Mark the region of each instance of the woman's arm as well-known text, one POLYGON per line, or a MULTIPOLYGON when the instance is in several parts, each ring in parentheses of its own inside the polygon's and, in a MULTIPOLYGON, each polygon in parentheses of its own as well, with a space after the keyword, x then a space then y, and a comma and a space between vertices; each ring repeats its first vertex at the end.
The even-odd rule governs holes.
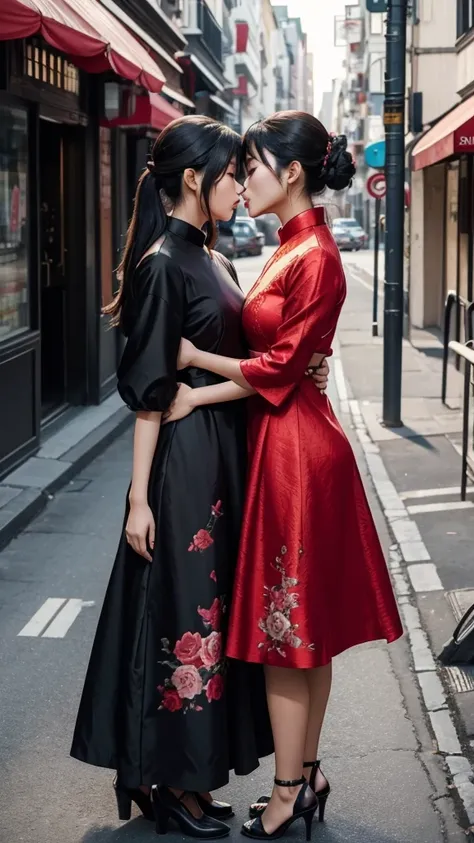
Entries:
POLYGON ((129 495, 130 511, 125 530, 128 542, 136 552, 151 562, 152 558, 148 550, 148 546, 153 549, 155 537, 155 520, 148 503, 148 487, 152 463, 154 456, 161 426, 162 412, 137 412, 134 433, 132 480, 129 495))

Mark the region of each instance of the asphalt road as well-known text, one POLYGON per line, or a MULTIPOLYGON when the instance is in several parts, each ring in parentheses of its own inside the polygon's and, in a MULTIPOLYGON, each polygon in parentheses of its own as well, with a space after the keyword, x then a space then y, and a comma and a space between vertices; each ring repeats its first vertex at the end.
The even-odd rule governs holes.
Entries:
MULTIPOLYGON (((88 767, 71 759, 68 754, 82 683, 101 604, 117 544, 131 464, 131 436, 128 432, 110 447, 72 483, 57 495, 28 529, 0 554, 0 829, 0 843, 104 843, 154 840, 154 828, 137 816, 124 825, 118 822, 112 789, 113 772, 88 767), (40 608, 46 614, 53 608, 50 599, 63 600, 57 626, 43 632, 44 621, 30 625, 40 608)), ((466 839, 453 817, 452 804, 443 771, 434 753, 410 670, 406 647, 403 641, 389 648, 375 643, 344 654, 335 662, 335 684, 322 745, 323 766, 333 788, 327 810, 327 824, 314 827, 313 840, 329 843, 438 843, 445 840, 460 842, 466 839)), ((239 829, 249 802, 269 787, 273 768, 270 759, 251 777, 232 780, 223 794, 235 804, 232 839, 240 840, 239 829)), ((265 259, 241 259, 236 264, 244 287, 249 287, 265 259)), ((369 486, 368 491, 385 545, 389 540, 369 486)), ((303 840, 303 827, 293 827, 291 838, 303 840)), ((171 840, 182 839, 178 830, 165 836, 171 840)))

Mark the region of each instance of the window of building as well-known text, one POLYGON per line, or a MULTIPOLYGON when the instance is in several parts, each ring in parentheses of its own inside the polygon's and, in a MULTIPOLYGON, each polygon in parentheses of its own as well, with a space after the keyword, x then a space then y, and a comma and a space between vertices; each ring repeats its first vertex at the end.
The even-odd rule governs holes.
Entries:
POLYGON ((27 115, 25 110, 0 105, 0 340, 13 335, 29 327, 28 290, 28 245, 27 176, 27 115))
POLYGON ((474 0, 457 0, 457 34, 458 38, 462 37, 467 32, 474 27, 474 0))
POLYGON ((79 94, 79 69, 58 53, 54 52, 39 39, 33 39, 24 45, 24 73, 31 78, 40 82, 77 95, 79 94))

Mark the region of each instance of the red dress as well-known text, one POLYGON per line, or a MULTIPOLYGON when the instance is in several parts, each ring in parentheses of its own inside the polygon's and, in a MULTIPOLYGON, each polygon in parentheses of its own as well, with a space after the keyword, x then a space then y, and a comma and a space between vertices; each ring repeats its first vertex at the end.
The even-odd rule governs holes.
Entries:
POLYGON ((391 642, 403 634, 386 564, 352 450, 329 402, 304 373, 314 351, 329 354, 347 288, 338 250, 320 207, 295 216, 280 232, 281 245, 265 268, 246 301, 242 320, 253 358, 241 362, 242 373, 259 395, 249 399, 249 473, 239 555, 230 620, 227 655, 236 659, 279 666, 310 668, 327 664, 335 655, 357 644, 381 638, 391 642))

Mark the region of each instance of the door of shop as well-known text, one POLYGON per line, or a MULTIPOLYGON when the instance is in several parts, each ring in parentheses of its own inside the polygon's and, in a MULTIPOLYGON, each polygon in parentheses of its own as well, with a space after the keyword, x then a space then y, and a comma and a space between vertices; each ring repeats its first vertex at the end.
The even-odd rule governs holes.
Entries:
POLYGON ((39 222, 41 301, 41 400, 43 420, 59 414, 69 403, 80 403, 74 399, 77 389, 77 372, 83 369, 81 357, 85 344, 85 328, 80 342, 75 342, 75 337, 80 336, 84 310, 84 286, 85 236, 83 210, 83 197, 84 189, 81 162, 81 138, 82 128, 69 126, 43 117, 39 124, 39 222))

